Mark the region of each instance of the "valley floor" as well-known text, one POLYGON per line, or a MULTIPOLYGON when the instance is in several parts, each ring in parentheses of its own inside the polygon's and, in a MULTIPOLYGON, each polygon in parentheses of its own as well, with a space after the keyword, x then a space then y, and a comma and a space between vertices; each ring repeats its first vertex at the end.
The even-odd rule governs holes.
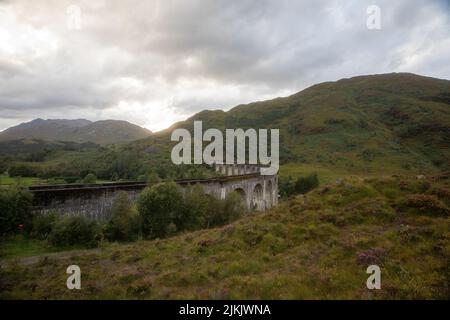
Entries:
POLYGON ((7 299, 291 299, 450 299, 450 193, 448 176, 421 179, 401 177, 362 179, 347 179, 321 187, 307 194, 284 201, 277 207, 265 213, 251 214, 227 226, 183 234, 169 238, 123 244, 111 244, 96 250, 70 254, 44 255, 25 264, 21 259, 3 261, 0 271, 0 298, 7 299), (367 267, 374 264, 381 267, 381 290, 367 290, 367 267), (81 290, 68 290, 66 268, 74 264, 81 268, 81 290))

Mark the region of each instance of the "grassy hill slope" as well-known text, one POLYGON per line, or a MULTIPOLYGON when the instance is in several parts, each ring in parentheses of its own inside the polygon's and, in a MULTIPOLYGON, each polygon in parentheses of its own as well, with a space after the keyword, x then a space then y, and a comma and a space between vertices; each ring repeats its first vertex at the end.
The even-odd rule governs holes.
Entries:
POLYGON ((91 251, 83 255, 41 258, 37 264, 23 265, 17 261, 3 261, 0 270, 0 298, 55 299, 112 298, 147 299, 187 298, 202 299, 303 299, 307 298, 404 299, 449 298, 450 268, 449 260, 450 252, 450 183, 448 175, 424 179, 397 177, 378 179, 348 179, 324 186, 303 196, 298 196, 263 214, 252 214, 224 227, 182 234, 168 239, 107 246, 100 251, 91 251), (66 267, 72 264, 80 266, 82 273, 82 290, 66 290, 66 267), (379 265, 382 273, 381 290, 367 290, 366 285, 366 267, 373 264, 379 265))
POLYGON ((166 134, 176 127, 192 128, 192 120, 203 120, 204 127, 231 128, 279 128, 281 133, 280 143, 282 161, 287 162, 314 164, 323 167, 341 168, 350 172, 409 171, 416 172, 421 171, 430 172, 449 169, 450 149, 450 81, 437 79, 410 74, 388 74, 363 76, 315 85, 292 96, 238 106, 227 112, 219 111, 204 111, 183 122, 178 123, 162 134, 166 134))
POLYGON ((98 148, 98 145, 90 142, 80 143, 73 142, 69 141, 48 141, 36 139, 20 139, 14 140, 0 141, 0 156, 5 155, 11 155, 18 156, 22 155, 26 156, 32 154, 42 153, 42 154, 57 150, 74 151, 81 151, 98 148))

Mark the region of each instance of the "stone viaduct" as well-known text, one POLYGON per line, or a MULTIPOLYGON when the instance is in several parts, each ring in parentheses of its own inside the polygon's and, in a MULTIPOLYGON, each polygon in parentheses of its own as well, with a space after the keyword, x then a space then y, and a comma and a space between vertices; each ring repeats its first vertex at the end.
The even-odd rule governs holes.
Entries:
MULTIPOLYGON (((136 201, 139 194, 149 184, 142 182, 121 182, 117 183, 89 184, 70 184, 33 186, 28 188, 34 195, 32 212, 37 213, 55 212, 64 215, 83 215, 95 219, 108 219, 111 214, 113 200, 118 192, 126 191, 131 201, 136 201)), ((272 207, 278 203, 278 175, 260 175, 259 167, 250 165, 229 165, 215 164, 215 170, 221 175, 213 178, 203 179, 190 179, 176 180, 175 182, 182 187, 198 185, 202 186, 205 193, 221 199, 225 198, 229 192, 235 191, 241 195, 249 211, 263 211, 272 207)))

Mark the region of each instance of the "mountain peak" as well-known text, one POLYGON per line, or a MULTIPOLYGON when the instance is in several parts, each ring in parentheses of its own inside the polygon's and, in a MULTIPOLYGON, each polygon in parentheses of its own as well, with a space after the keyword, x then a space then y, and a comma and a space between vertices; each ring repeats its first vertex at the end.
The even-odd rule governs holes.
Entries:
POLYGON ((99 144, 105 144, 125 142, 144 138, 150 135, 151 131, 125 121, 119 120, 104 120, 93 122, 86 119, 47 119, 37 118, 35 119, 9 128, 0 133, 0 141, 23 139, 39 139, 49 141, 69 141, 82 143, 83 142, 91 142, 99 144))
POLYGON ((448 147, 450 115, 448 111, 450 106, 450 81, 408 73, 392 73, 386 74, 366 75, 316 84, 290 96, 239 105, 226 112, 206 111, 199 112, 185 121, 177 123, 176 127, 191 129, 193 120, 203 120, 203 130, 210 128, 280 129, 280 156, 282 162, 299 162, 327 167, 331 166, 346 170, 368 172, 383 169, 393 171, 397 169, 414 172, 423 172, 450 168, 448 147))

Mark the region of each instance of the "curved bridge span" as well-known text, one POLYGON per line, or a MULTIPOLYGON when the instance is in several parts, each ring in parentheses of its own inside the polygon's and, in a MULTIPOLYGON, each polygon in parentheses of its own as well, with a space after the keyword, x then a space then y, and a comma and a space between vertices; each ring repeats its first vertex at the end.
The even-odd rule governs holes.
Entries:
MULTIPOLYGON (((139 194, 149 184, 141 182, 121 182, 117 183, 91 184, 92 185, 81 184, 49 185, 28 187, 34 196, 32 209, 34 213, 41 213, 56 212, 63 215, 84 215, 93 219, 110 218, 113 200, 119 191, 126 191, 131 201, 136 201, 139 194)), ((222 176, 205 179, 188 179, 176 180, 175 182, 182 187, 198 185, 202 186, 205 193, 223 200, 231 192, 235 191, 241 195, 246 205, 248 210, 263 211, 272 207, 278 203, 278 175, 260 175, 258 167, 246 165, 215 165, 216 171, 221 172, 222 176)))

